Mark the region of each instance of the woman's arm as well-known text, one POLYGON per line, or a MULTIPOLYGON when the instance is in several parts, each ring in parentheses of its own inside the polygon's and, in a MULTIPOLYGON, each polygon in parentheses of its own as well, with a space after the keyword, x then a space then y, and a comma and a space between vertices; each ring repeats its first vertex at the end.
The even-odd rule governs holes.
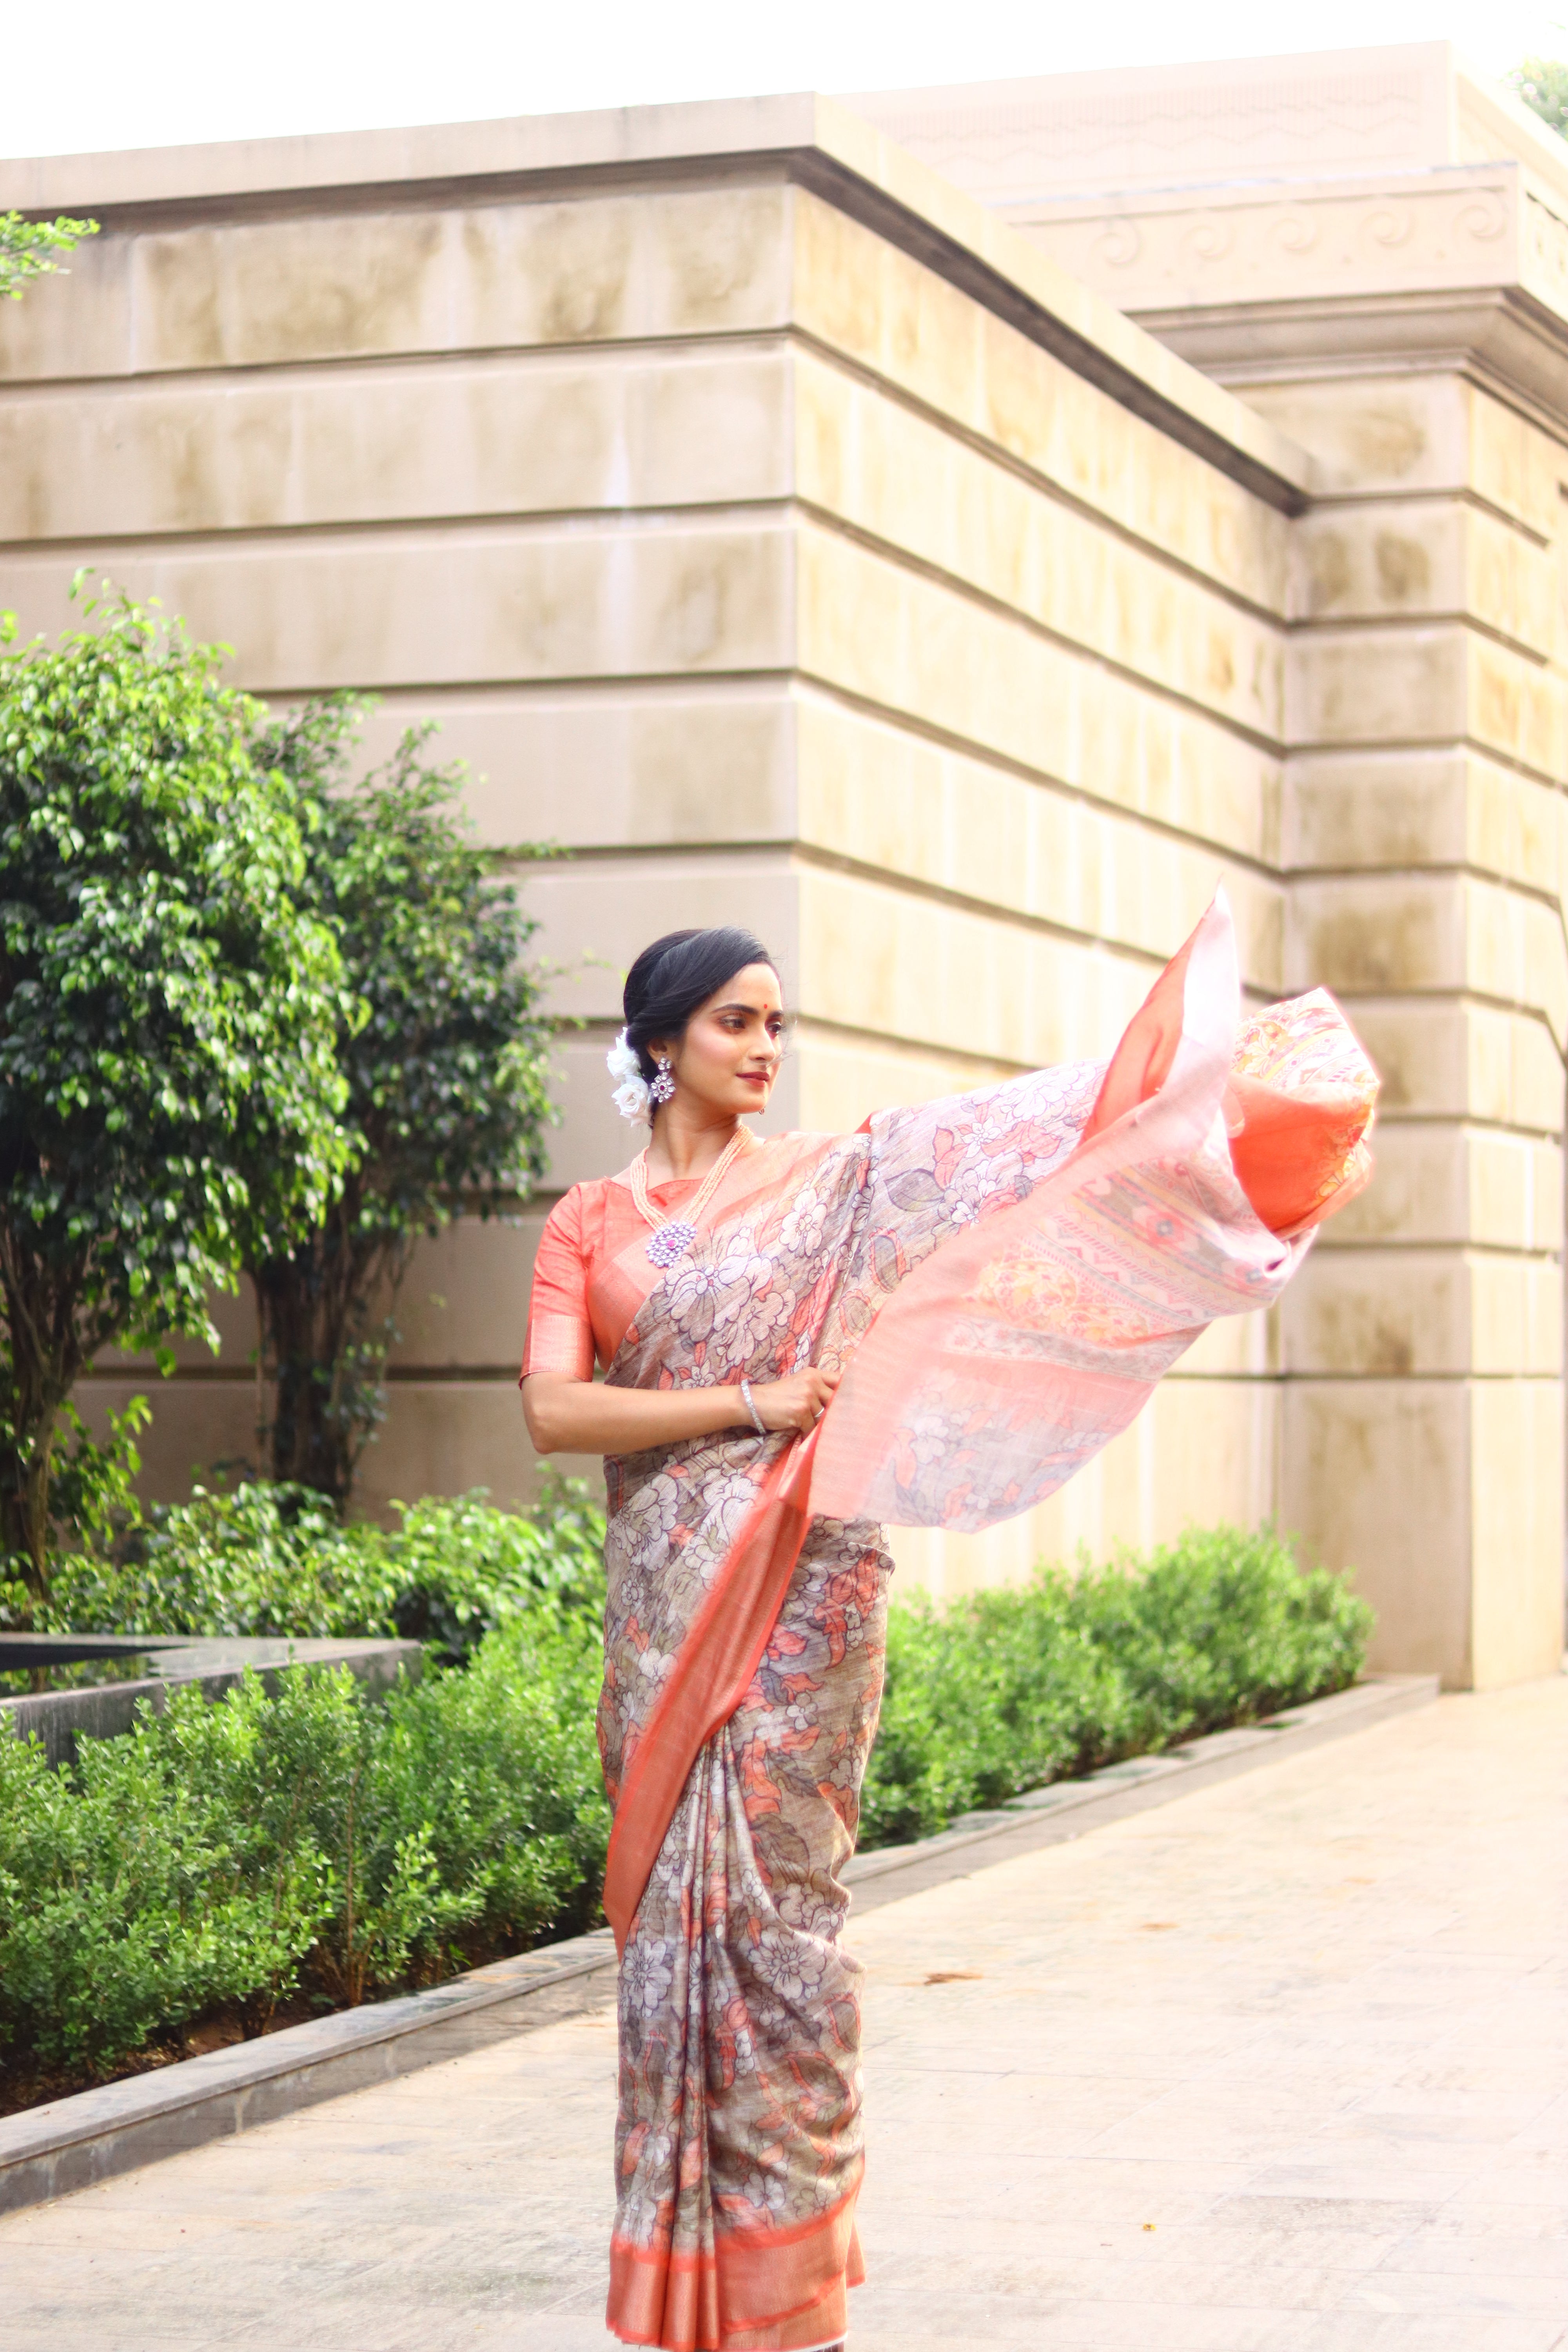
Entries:
MULTIPOLYGON (((611 1388, 555 1372, 530 1374, 521 1384, 523 1410, 530 1437, 538 1453, 631 1453, 753 1425, 738 1385, 664 1391, 611 1388)), ((838 1373, 809 1369, 780 1381, 752 1385, 758 1413, 768 1431, 810 1430, 837 1386, 838 1373)))

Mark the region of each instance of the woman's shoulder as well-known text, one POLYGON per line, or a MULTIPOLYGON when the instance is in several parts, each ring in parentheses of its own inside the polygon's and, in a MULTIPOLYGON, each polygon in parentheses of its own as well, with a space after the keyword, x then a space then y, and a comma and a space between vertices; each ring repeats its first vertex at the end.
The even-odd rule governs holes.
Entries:
MULTIPOLYGON (((854 1155, 865 1150, 865 1133, 840 1134, 829 1131, 790 1130, 769 1137, 758 1137, 738 1164, 774 1181, 792 1180, 838 1154, 854 1155)), ((617 1220, 633 1202, 631 1162, 610 1175, 583 1180, 563 1192, 550 1213, 546 1227, 579 1239, 598 1231, 607 1217, 617 1220)))
POLYGON ((590 1256, 602 1248, 621 1246, 627 1224, 641 1220, 631 1184, 631 1167, 605 1176, 584 1179, 563 1193, 547 1217, 545 1231, 561 1241, 568 1241, 590 1256))
POLYGON ((547 1214, 544 1231, 550 1235, 578 1244, 602 1222, 608 1192, 619 1180, 613 1178, 595 1178, 577 1181, 562 1193, 547 1214))

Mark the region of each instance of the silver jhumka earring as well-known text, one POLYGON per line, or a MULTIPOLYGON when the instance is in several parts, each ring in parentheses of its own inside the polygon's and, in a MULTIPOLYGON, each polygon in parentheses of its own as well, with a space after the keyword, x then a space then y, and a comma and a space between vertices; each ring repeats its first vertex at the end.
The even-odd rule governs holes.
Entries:
POLYGON ((676 1085, 668 1055, 661 1055, 657 1057, 657 1071, 649 1090, 654 1103, 661 1105, 669 1101, 676 1091, 676 1085))

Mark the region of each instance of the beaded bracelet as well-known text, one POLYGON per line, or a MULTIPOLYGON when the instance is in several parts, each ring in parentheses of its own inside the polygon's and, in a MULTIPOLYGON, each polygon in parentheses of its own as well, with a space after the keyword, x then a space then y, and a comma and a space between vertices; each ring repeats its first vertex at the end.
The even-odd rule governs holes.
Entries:
POLYGON ((748 1412, 759 1435, 766 1437, 769 1432, 756 1407, 750 1380, 743 1377, 740 1383, 741 1392, 748 1412))

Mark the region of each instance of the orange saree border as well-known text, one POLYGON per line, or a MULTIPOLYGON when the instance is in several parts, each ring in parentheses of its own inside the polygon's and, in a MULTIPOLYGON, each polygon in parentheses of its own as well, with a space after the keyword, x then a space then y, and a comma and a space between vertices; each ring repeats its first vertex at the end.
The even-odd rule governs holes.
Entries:
POLYGON ((690 1627, 626 1769, 615 1816, 605 1868, 603 1906, 622 1954, 650 1873, 693 1764, 708 1738, 737 1710, 756 1672, 775 1622, 809 1526, 811 1472, 821 1422, 804 1440, 787 1444, 772 1465, 690 1627))
POLYGON ((722 2347, 722 2352, 785 2352, 837 2341, 846 2332, 847 2287, 861 2284, 865 2275, 855 2220, 859 2179, 835 2207, 790 2231, 751 2229, 716 2235, 712 2252, 679 2255, 613 2238, 606 2325, 623 2342, 661 2347, 661 2352, 694 2352, 698 2345, 722 2347))

